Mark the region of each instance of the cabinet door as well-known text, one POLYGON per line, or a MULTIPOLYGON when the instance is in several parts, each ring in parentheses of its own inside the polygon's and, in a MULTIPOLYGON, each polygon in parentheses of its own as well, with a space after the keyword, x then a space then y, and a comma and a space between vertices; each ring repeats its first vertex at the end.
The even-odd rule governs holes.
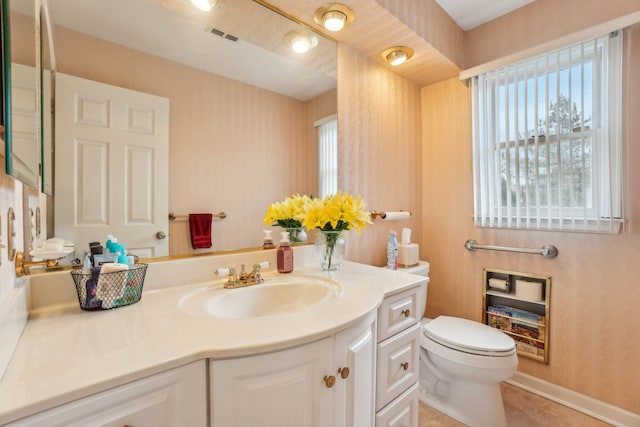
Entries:
POLYGON ((213 427, 322 427, 331 426, 331 405, 334 389, 329 389, 323 380, 325 375, 331 375, 333 347, 333 336, 307 345, 277 352, 241 358, 215 361, 211 361, 211 414, 213 427))
POLYGON ((374 422, 375 360, 376 341, 375 336, 376 327, 375 318, 369 318, 363 322, 351 328, 336 335, 335 349, 336 369, 334 374, 337 382, 336 386, 334 423, 334 427, 350 427, 373 426, 374 422))
POLYGON ((84 427, 88 426, 117 427, 128 425, 139 427, 152 426, 185 426, 202 427, 206 426, 207 413, 206 394, 206 366, 204 361, 200 361, 102 392, 12 423, 6 427, 22 427, 84 427))

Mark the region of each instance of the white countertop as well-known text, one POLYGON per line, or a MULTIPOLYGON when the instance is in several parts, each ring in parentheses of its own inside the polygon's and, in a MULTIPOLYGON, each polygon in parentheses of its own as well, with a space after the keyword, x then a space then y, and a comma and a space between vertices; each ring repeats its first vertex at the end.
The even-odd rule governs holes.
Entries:
MULTIPOLYGON (((78 306, 52 314, 42 314, 29 320, 3 378, 0 382, 0 425, 101 391, 204 358, 219 359, 251 355, 300 345, 328 336, 353 324, 377 308, 385 296, 417 286, 427 278, 345 261, 339 272, 323 272, 315 265, 296 268, 293 274, 312 275, 332 279, 341 285, 343 294, 338 298, 288 315, 243 319, 231 319, 197 316, 186 313, 179 308, 180 298, 200 287, 212 285, 213 280, 190 285, 145 291, 140 302, 113 310, 90 312, 82 311, 78 306)), ((266 274, 265 283, 271 278, 266 274)))

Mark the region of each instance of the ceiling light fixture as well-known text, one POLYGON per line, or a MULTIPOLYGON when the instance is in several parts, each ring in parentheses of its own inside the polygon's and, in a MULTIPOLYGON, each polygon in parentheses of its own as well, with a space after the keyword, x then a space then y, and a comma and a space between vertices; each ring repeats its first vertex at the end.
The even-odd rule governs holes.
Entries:
POLYGON ((292 50, 298 53, 304 53, 317 46, 318 42, 318 38, 314 35, 309 34, 305 32, 296 30, 290 32, 285 35, 285 40, 292 50))
POLYGON ((412 57, 414 52, 411 48, 403 46, 396 46, 385 50, 381 54, 382 59, 386 62, 393 66, 397 66, 407 61, 412 57))
POLYGON ((354 12, 346 5, 338 3, 328 3, 317 9, 314 15, 314 19, 315 23, 330 31, 335 32, 341 30, 352 22, 355 18, 354 12))
POLYGON ((192 4, 197 8, 202 11, 206 12, 210 12, 215 6, 217 2, 217 0, 191 0, 192 4))

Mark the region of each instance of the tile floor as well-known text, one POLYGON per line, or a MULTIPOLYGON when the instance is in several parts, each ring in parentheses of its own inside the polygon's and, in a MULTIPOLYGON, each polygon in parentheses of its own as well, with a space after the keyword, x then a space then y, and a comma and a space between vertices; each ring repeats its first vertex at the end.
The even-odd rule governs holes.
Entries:
MULTIPOLYGON (((611 425, 537 395, 511 385, 504 383, 501 385, 508 427, 605 427, 611 425)), ((420 402, 419 413, 419 427, 464 427, 464 425, 420 402)))

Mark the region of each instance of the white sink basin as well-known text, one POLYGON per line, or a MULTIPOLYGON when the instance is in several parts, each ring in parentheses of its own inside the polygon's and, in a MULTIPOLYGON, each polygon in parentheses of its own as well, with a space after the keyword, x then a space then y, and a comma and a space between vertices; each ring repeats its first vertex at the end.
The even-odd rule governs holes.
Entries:
POLYGON ((228 318, 247 318, 284 315, 297 312, 312 306, 337 297, 341 292, 341 287, 337 282, 319 277, 299 276, 266 276, 264 283, 247 287, 232 289, 225 289, 220 285, 202 288, 188 294, 181 298, 179 305, 184 312, 194 315, 228 318))

